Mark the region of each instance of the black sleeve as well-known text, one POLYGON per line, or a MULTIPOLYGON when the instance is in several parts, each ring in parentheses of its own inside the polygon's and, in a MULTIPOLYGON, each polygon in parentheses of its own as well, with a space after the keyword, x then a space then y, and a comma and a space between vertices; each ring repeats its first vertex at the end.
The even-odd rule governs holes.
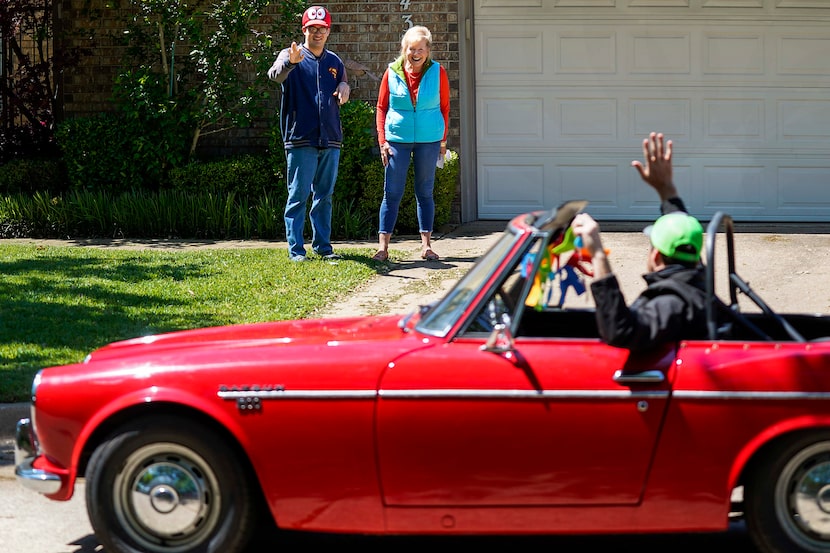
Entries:
POLYGON ((625 300, 616 278, 613 274, 604 278, 593 281, 591 287, 596 307, 596 317, 599 334, 607 344, 635 351, 644 351, 666 343, 678 341, 687 326, 685 319, 686 305, 684 300, 675 294, 664 294, 649 298, 642 296, 633 303, 630 308, 626 306, 625 300))
POLYGON ((661 203, 660 210, 662 215, 674 212, 682 211, 688 213, 688 212, 683 201, 680 197, 674 197, 666 200, 661 203))

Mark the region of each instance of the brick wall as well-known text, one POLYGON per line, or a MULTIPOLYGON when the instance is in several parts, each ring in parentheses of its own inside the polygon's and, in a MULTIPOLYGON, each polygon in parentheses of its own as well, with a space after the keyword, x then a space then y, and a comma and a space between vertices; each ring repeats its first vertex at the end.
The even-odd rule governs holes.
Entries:
MULTIPOLYGON (((333 25, 327 45, 349 65, 353 100, 376 102, 378 84, 368 73, 380 77, 388 64, 399 55, 401 38, 410 23, 428 26, 433 34, 433 57, 447 69, 451 87, 450 148, 458 148, 459 113, 458 102, 459 67, 457 2, 396 1, 349 1, 320 3, 332 11, 333 25)), ((95 29, 94 56, 84 60, 78 69, 61 77, 65 113, 67 117, 85 116, 113 109, 110 99, 113 79, 122 53, 105 35, 118 30, 117 13, 104 7, 108 0, 60 0, 59 24, 75 30, 86 28, 95 29), (100 16, 91 19, 85 16, 84 6, 99 11, 100 16)), ((267 143, 266 132, 270 123, 266 121, 257 121, 248 128, 229 131, 204 138, 204 148, 225 153, 261 150, 267 143)), ((89 46, 93 41, 76 40, 76 45, 89 46)), ((297 41, 304 39, 297 20, 297 41)))

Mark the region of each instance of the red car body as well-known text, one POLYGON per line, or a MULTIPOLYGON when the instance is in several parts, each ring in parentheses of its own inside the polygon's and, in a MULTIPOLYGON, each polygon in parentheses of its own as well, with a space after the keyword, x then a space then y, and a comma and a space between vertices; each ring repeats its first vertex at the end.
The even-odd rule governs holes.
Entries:
MULTIPOLYGON (((722 337, 672 344, 641 356, 600 342, 590 310, 533 305, 530 276, 539 270, 538 254, 557 240, 582 202, 553 213, 527 214, 510 221, 503 236, 445 298, 410 315, 278 322, 192 330, 117 342, 94 352, 81 364, 43 369, 35 380, 32 418, 19 423, 17 470, 19 481, 57 501, 71 498, 77 478, 86 477, 92 524, 108 551, 238 551, 249 536, 231 537, 223 519, 252 518, 262 504, 268 521, 283 529, 379 534, 548 534, 719 531, 745 512, 751 537, 765 551, 830 551, 826 490, 830 481, 830 359, 830 321, 817 315, 737 314, 722 337), (230 461, 234 477, 214 459, 230 461), (761 338, 745 328, 761 328, 761 338)), ((255 525, 243 523, 240 532, 249 535, 255 525)))

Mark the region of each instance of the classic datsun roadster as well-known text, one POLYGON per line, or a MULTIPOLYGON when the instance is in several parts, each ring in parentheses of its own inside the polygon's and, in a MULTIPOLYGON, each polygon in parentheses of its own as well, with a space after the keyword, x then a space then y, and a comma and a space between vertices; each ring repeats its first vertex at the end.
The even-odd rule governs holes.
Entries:
POLYGON ((510 221, 502 236, 441 300, 405 315, 261 323, 175 332, 114 343, 91 353, 81 364, 42 369, 34 379, 31 417, 17 423, 16 476, 22 484, 57 501, 71 498, 77 480, 85 477, 88 514, 99 541, 111 552, 239 552, 263 523, 280 529, 361 534, 572 534, 725 531, 736 517, 744 517, 748 532, 762 552, 830 552, 830 340, 830 316, 774 313, 735 272, 732 218, 719 212, 708 225, 706 240, 709 336, 638 354, 605 345, 598 337, 592 308, 569 308, 556 299, 581 261, 566 240, 569 223, 587 202, 568 202, 555 211, 525 214, 510 221), (726 267, 715 268, 715 234, 726 237, 726 267), (715 273, 725 274, 726 300, 716 294, 715 273), (740 310, 738 296, 750 298, 758 308, 740 310))

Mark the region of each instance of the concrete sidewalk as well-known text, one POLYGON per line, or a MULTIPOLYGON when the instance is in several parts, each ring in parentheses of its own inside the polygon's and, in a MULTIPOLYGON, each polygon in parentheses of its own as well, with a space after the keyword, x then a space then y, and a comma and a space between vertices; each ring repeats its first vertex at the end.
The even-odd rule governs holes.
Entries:
MULTIPOLYGON (((353 316, 406 313, 441 297, 497 239, 505 229, 507 221, 478 221, 435 233, 433 248, 442 258, 437 261, 420 260, 420 244, 417 237, 393 238, 391 249, 404 253, 393 258, 386 268, 362 287, 316 314, 321 317, 353 316)), ((801 225, 773 224, 735 224, 736 270, 774 310, 782 312, 830 313, 830 228, 801 225)), ((643 287, 642 274, 644 270, 648 243, 641 230, 645 223, 602 223, 605 246, 611 250, 611 262, 627 300, 632 301, 643 287)), ((265 241, 102 240, 74 240, 70 241, 17 239, 6 242, 144 249, 172 249, 250 247, 269 247, 285 250, 285 242, 265 241)), ((29 403, 0 404, 0 440, 11 438, 17 420, 29 414, 29 403)), ((350 248, 375 248, 372 242, 335 242, 335 251, 350 248)), ((579 299, 591 306, 590 293, 579 299)), ((716 257, 717 267, 724 269, 727 264, 716 257)), ((715 253, 725 251, 723 245, 719 244, 715 253)), ((742 310, 746 298, 741 296, 742 310)))

